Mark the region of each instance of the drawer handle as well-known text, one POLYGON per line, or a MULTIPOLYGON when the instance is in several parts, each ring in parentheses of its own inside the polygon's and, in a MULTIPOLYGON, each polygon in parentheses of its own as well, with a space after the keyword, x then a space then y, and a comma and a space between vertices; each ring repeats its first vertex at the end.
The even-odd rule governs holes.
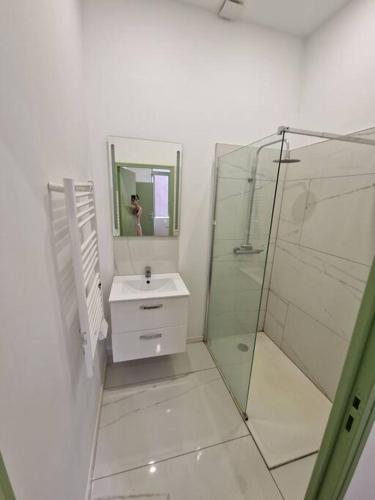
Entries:
POLYGON ((157 304, 159 305, 147 306, 140 306, 140 309, 145 310, 149 310, 158 309, 163 307, 163 304, 157 304))
POLYGON ((148 340, 160 338, 162 337, 162 334, 160 333, 154 333, 152 334, 144 334, 140 335, 140 339, 148 340))

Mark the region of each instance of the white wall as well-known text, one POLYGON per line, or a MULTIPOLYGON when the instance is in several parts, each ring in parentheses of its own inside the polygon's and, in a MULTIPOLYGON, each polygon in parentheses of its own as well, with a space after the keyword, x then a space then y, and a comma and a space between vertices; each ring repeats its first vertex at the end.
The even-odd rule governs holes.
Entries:
MULTIPOLYGON (((101 239, 101 251, 104 262, 106 293, 109 288, 113 272, 113 246, 111 241, 108 184, 108 172, 105 141, 108 134, 173 141, 183 143, 182 214, 179 248, 179 270, 192 294, 190 303, 189 336, 202 336, 207 282, 210 232, 209 223, 211 195, 211 172, 216 142, 246 143, 273 132, 280 123, 295 123, 299 90, 302 43, 295 38, 253 25, 226 22, 203 10, 168 0, 86 0, 84 4, 84 18, 86 69, 89 100, 89 120, 95 183, 102 186, 99 202, 101 218, 99 224, 101 239)), ((153 254, 149 252, 148 262, 153 266, 153 254)))
POLYGON ((345 496, 345 500, 371 500, 374 494, 375 484, 374 466, 375 460, 375 427, 374 425, 369 436, 351 481, 345 496))
POLYGON ((48 180, 61 182, 63 175, 83 179, 89 178, 88 139, 82 78, 80 9, 77 0, 34 1, 22 0, 1 2, 0 29, 2 36, 0 47, 0 133, 0 202, 1 224, 0 266, 1 286, 0 393, 1 408, 0 447, 18 500, 83 500, 85 492, 101 378, 98 359, 94 379, 87 380, 78 326, 69 248, 61 201, 53 201, 54 222, 51 226, 47 189, 48 180), (54 249, 58 254, 55 262, 54 249))
POLYGON ((302 127, 307 128, 340 132, 349 132, 374 127, 375 105, 375 60, 372 48, 375 44, 375 31, 374 27, 375 11, 375 2, 371 0, 353 0, 311 36, 306 43, 305 64, 302 90, 301 109, 299 122, 302 127))

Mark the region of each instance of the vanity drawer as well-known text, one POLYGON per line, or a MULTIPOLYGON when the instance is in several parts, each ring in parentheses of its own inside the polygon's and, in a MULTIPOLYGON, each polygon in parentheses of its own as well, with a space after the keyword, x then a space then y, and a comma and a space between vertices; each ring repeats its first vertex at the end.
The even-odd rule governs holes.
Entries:
POLYGON ((180 298, 152 299, 123 302, 115 302, 111 303, 111 311, 112 333, 114 334, 144 330, 160 327, 180 325, 187 324, 188 300, 185 296, 180 298))
POLYGON ((149 330, 112 334, 112 339, 113 361, 117 362, 169 354, 186 351, 186 334, 187 330, 186 325, 182 326, 178 326, 158 328, 154 328, 149 330))

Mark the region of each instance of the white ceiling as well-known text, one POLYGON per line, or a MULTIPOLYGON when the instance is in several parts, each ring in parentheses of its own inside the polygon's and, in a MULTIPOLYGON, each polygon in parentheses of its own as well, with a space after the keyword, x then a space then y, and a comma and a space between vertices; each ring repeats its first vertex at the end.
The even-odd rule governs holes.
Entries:
MULTIPOLYGON (((339 9, 351 0, 244 0, 244 5, 241 20, 253 22, 259 24, 298 36, 307 36, 314 31, 330 17, 336 13, 339 9)), ((178 1, 195 5, 210 11, 216 15, 224 0, 178 0, 178 1)))

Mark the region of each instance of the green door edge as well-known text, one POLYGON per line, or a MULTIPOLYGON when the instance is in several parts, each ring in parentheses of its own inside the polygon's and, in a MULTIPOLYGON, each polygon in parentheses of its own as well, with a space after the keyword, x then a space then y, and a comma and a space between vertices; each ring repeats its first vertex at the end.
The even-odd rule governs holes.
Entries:
POLYGON ((375 350, 375 258, 374 258, 344 365, 334 402, 323 438, 321 447, 304 500, 339 500, 343 498, 374 422, 375 414, 375 372, 374 368, 375 350))
POLYGON ((5 466, 1 453, 0 454, 0 500, 16 500, 15 497, 12 487, 10 483, 8 475, 5 466))

